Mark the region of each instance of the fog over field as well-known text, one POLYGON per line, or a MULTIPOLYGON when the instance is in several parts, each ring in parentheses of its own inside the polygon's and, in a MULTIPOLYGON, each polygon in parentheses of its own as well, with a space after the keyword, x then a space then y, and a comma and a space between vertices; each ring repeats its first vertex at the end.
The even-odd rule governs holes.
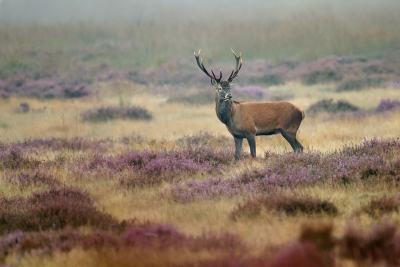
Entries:
POLYGON ((342 0, 268 0, 264 1, 258 0, 241 1, 237 0, 198 1, 192 0, 185 1, 174 0, 170 1, 160 0, 139 1, 135 0, 87 0, 83 1, 75 0, 66 1, 62 0, 37 0, 33 1, 17 0, 1 0, 0 5, 0 17, 2 22, 13 23, 62 23, 78 21, 101 23, 151 21, 163 21, 167 23, 189 21, 209 20, 213 21, 226 20, 230 21, 279 19, 292 16, 297 13, 307 11, 318 11, 325 10, 335 14, 346 16, 352 13, 366 13, 373 12, 378 14, 390 10, 394 12, 400 5, 397 0, 385 0, 381 1, 367 0, 352 0, 348 1, 342 0))

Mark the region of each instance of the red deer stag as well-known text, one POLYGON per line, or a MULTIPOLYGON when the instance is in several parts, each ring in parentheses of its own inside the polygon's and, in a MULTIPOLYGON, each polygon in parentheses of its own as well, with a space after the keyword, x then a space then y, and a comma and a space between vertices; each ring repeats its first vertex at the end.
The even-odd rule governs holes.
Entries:
POLYGON ((222 70, 218 79, 211 68, 211 75, 205 68, 201 58, 199 58, 201 49, 198 54, 194 53, 197 63, 200 68, 207 76, 211 78, 211 83, 216 87, 215 106, 217 116, 221 122, 225 124, 229 132, 233 135, 235 143, 235 158, 238 159, 241 153, 243 138, 246 138, 249 144, 252 157, 256 157, 256 146, 255 137, 258 135, 264 135, 281 134, 289 143, 295 152, 303 152, 303 147, 296 138, 297 131, 302 121, 305 117, 304 111, 298 107, 288 102, 264 103, 258 103, 240 102, 232 101, 232 95, 230 89, 236 78, 242 66, 241 54, 238 56, 232 51, 236 59, 236 66, 226 81, 221 81, 222 77, 222 70))

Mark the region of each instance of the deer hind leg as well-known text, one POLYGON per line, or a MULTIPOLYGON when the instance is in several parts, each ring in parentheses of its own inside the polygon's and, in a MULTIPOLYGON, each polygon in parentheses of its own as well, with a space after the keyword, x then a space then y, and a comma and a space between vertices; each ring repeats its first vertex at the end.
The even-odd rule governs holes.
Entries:
POLYGON ((253 158, 257 157, 256 156, 256 147, 255 136, 249 136, 251 137, 247 137, 247 140, 250 147, 250 151, 253 158))
POLYGON ((235 143, 235 159, 239 159, 240 157, 241 152, 242 148, 243 138, 240 138, 234 137, 235 143))
POLYGON ((296 138, 296 134, 294 133, 295 134, 288 132, 282 131, 282 135, 289 143, 295 152, 302 152, 303 150, 303 149, 302 145, 298 142, 296 138))

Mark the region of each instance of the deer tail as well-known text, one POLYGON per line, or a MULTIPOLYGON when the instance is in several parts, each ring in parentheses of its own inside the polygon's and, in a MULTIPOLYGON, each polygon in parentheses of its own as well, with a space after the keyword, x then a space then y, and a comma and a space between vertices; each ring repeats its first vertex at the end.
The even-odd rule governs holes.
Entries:
POLYGON ((304 120, 306 116, 305 117, 305 113, 303 109, 301 112, 302 112, 302 120, 304 120))

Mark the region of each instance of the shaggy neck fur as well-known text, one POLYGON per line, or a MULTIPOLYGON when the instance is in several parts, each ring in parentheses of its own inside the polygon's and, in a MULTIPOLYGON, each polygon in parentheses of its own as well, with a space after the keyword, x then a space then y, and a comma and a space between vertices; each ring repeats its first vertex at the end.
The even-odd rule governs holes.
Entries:
POLYGON ((230 123, 231 115, 232 100, 225 101, 221 100, 218 100, 217 98, 215 99, 216 103, 216 113, 221 122, 227 125, 230 123))

